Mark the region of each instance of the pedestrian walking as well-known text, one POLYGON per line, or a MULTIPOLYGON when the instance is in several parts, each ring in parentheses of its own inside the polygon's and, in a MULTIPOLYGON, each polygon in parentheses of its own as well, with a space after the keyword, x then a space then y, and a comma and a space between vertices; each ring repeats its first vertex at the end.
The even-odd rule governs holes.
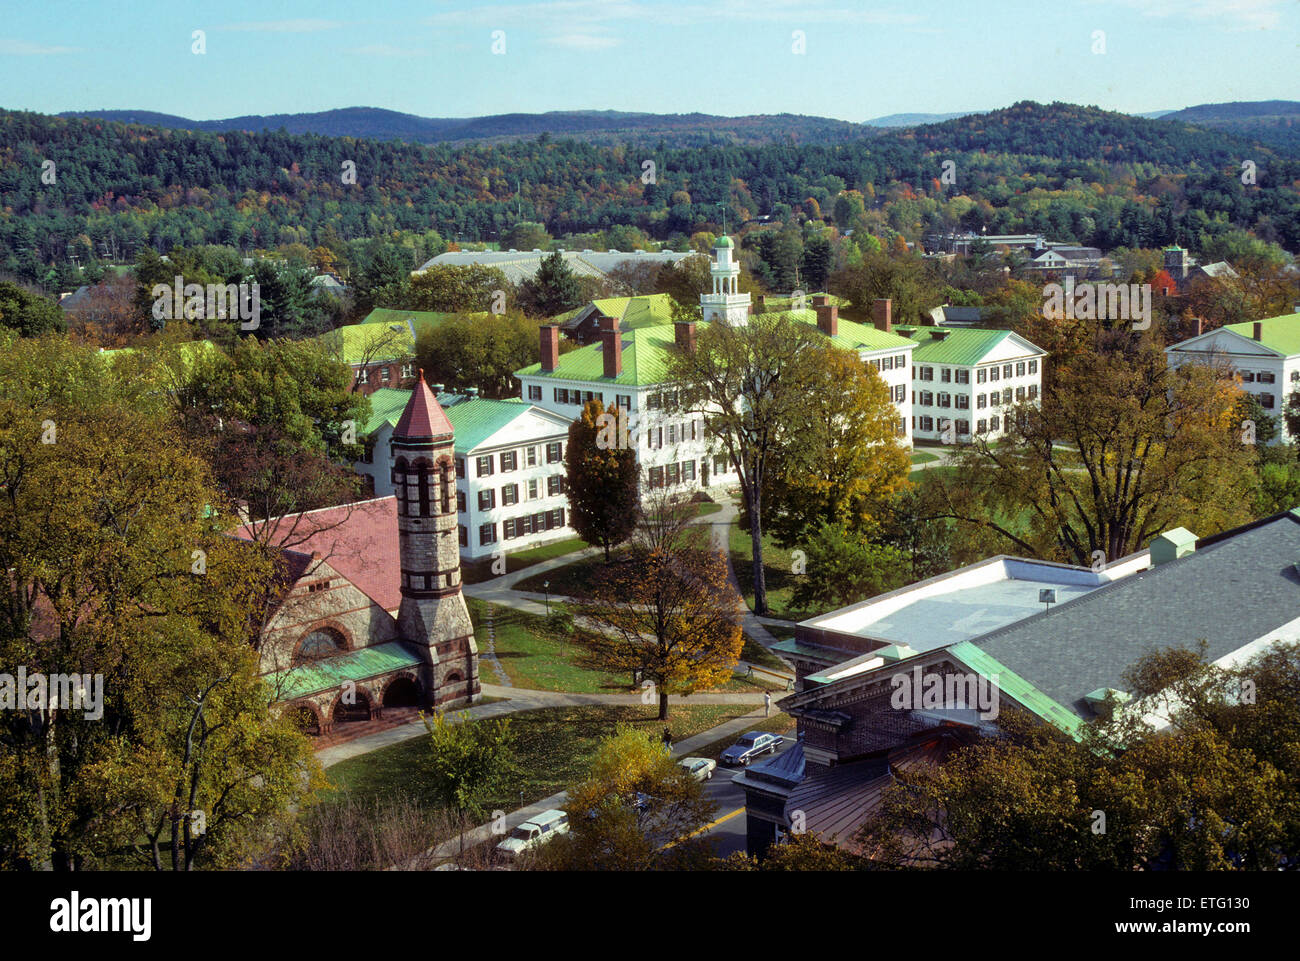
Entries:
POLYGON ((771 699, 770 692, 764 692, 765 717, 770 715, 771 699))

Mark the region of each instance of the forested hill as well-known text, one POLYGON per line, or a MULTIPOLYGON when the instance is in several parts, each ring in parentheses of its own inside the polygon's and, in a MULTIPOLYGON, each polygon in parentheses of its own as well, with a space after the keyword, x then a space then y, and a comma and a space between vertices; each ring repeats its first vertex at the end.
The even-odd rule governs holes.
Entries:
POLYGON ((695 231, 715 228, 724 202, 732 225, 769 213, 786 220, 793 209, 848 229, 857 216, 865 233, 918 241, 925 231, 956 226, 998 233, 1028 230, 1105 249, 1179 242, 1195 247, 1198 237, 1235 227, 1255 231, 1293 251, 1300 250, 1300 162, 1230 134, 1070 105, 1021 103, 1005 110, 828 145, 766 144, 667 149, 639 146, 608 146, 546 136, 489 145, 425 145, 272 132, 184 132, 148 126, 0 111, 0 270, 30 280, 75 255, 130 259, 145 245, 160 250, 211 242, 247 249, 377 236, 397 230, 438 231, 445 239, 492 240, 517 221, 541 221, 554 237, 632 224, 653 239, 683 241, 695 231), (1243 158, 1256 162, 1259 183, 1244 186, 1239 172, 1243 158), (947 160, 955 162, 956 184, 940 182, 947 160), (643 183, 646 159, 656 163, 655 182, 643 183), (355 184, 345 179, 349 164, 355 164, 355 184))
POLYGON ((466 118, 427 118, 380 108, 354 107, 311 113, 244 116, 220 120, 200 121, 147 111, 127 110, 69 111, 58 116, 88 118, 205 132, 269 131, 420 143, 492 142, 540 136, 571 137, 595 143, 665 143, 675 147, 727 143, 756 144, 792 140, 798 143, 835 143, 859 138, 870 132, 858 124, 821 117, 786 114, 727 117, 702 114, 658 114, 609 111, 556 111, 544 113, 517 113, 466 118))
POLYGON ((1166 115, 1161 119, 1199 125, 1232 133, 1294 152, 1300 152, 1300 102, 1275 100, 1255 102, 1239 102, 1198 105, 1166 115))

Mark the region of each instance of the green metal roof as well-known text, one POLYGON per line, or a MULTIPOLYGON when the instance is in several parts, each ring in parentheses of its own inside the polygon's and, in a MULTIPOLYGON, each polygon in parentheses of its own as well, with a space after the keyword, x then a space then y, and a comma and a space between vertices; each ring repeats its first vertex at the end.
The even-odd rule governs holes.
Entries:
POLYGON ((385 424, 395 426, 412 394, 411 390, 391 388, 380 388, 370 395, 371 415, 363 431, 363 436, 368 436, 385 424))
POLYGON ((270 678, 282 701, 309 695, 341 686, 346 681, 362 681, 390 672, 419 666, 423 663, 420 656, 398 640, 360 649, 273 674, 270 678))
MULTIPOLYGON (((404 310, 385 308, 375 308, 362 320, 360 324, 396 323, 413 325, 416 335, 419 336, 459 315, 453 312, 445 312, 404 310)), ((477 318, 489 315, 487 311, 467 313, 465 316, 477 318)))
POLYGON ((1051 698, 970 641, 963 641, 946 648, 951 655, 972 670, 991 680, 996 678, 997 689, 1038 717, 1068 734, 1076 740, 1080 740, 1083 722, 1080 717, 1051 698))
MULTIPOLYGON (((915 344, 907 338, 896 333, 882 331, 874 326, 840 318, 837 319, 837 335, 832 339, 834 344, 841 348, 858 352, 865 350, 911 349, 915 344)), ((814 309, 795 310, 767 311, 763 317, 785 316, 794 321, 817 327, 817 313, 814 309)))
POLYGON ((907 327, 899 328, 917 345, 913 355, 913 364, 941 364, 969 366, 978 364, 995 348, 1011 336, 1011 332, 1006 330, 969 329, 932 326, 907 327), (936 339, 931 335, 937 331, 947 332, 943 339, 936 339))
POLYGON ((734 248, 734 243, 730 237, 724 234, 717 238, 713 246, 715 248, 734 248))
POLYGON ((639 327, 672 323, 672 299, 670 294, 655 294, 624 297, 615 297, 593 300, 587 305, 555 316, 552 323, 563 324, 594 306, 601 315, 619 318, 621 330, 635 329, 639 327))
MULTIPOLYGON (((437 396, 455 432, 455 449, 463 454, 471 452, 517 418, 527 413, 533 405, 519 399, 500 400, 481 398, 461 399, 465 396, 443 393, 437 396)), ((412 390, 381 388, 369 396, 372 413, 364 432, 368 436, 385 425, 395 426, 412 394, 412 390)))
POLYGON ((1249 340, 1253 340, 1253 327, 1256 322, 1262 325, 1260 345, 1283 356, 1300 355, 1300 313, 1291 313, 1261 320, 1225 325, 1225 329, 1229 330, 1249 340))
POLYGON ((413 356, 415 344, 409 327, 399 322, 385 324, 373 323, 347 325, 321 335, 318 339, 331 349, 340 353, 346 363, 350 365, 407 359, 413 356))
POLYGON ((531 409, 531 405, 519 399, 498 400, 481 398, 475 398, 456 403, 444 409, 455 431, 455 449, 461 452, 470 452, 491 438, 494 434, 531 409))

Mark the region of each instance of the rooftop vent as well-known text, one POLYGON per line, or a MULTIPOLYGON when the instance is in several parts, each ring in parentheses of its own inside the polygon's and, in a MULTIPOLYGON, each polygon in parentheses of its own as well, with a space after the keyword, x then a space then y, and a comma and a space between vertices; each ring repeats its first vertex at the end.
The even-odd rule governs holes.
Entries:
POLYGON ((1120 706, 1132 699, 1131 695, 1127 692, 1112 688, 1099 688, 1085 695, 1084 700, 1098 715, 1109 715, 1113 706, 1120 706))
POLYGON ((476 387, 469 387, 465 389, 465 393, 471 398, 477 398, 479 394, 479 389, 476 387))
POLYGON ((1150 547, 1150 559, 1153 567, 1187 556, 1195 552, 1197 536, 1184 528, 1179 527, 1163 533, 1152 540, 1150 547))

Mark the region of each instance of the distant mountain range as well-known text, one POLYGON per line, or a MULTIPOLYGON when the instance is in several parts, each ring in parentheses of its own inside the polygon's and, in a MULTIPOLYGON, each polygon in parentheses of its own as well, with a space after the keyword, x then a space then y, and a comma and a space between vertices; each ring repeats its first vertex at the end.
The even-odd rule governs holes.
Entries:
POLYGON ((655 141, 662 138, 682 147, 715 142, 760 143, 791 139, 797 142, 833 143, 857 139, 863 135, 862 125, 828 118, 788 114, 726 117, 703 114, 660 114, 607 111, 557 111, 542 113, 518 113, 466 118, 427 118, 379 108, 353 107, 313 113, 244 116, 220 120, 201 121, 143 110, 68 111, 58 116, 92 118, 206 132, 285 130, 290 133, 378 140, 400 140, 415 143, 489 142, 549 135, 582 139, 598 143, 655 141))
MULTIPOLYGON (((980 111, 948 113, 900 113, 874 118, 859 124, 822 117, 788 114, 727 117, 697 113, 663 114, 612 111, 557 111, 542 113, 517 113, 465 118, 427 118, 380 108, 352 107, 313 113, 254 115, 204 121, 145 110, 101 110, 64 112, 61 117, 96 118, 168 128, 211 132, 285 130, 290 133, 431 144, 438 143, 493 142, 549 135, 603 143, 664 141, 673 146, 698 146, 713 143, 758 144, 788 140, 800 143, 840 143, 903 128, 909 128, 980 115, 980 111)), ((1148 111, 1134 116, 1213 128, 1286 149, 1300 149, 1300 101, 1265 101, 1199 105, 1179 110, 1148 111)))

